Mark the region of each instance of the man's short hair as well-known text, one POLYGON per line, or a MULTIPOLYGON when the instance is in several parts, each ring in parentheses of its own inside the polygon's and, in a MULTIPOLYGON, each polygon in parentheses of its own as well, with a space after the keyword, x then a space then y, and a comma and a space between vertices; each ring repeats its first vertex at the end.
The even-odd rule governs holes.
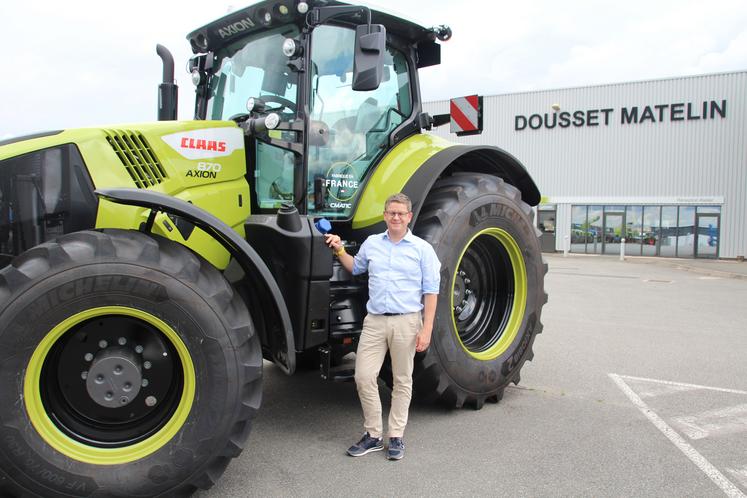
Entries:
POLYGON ((390 203, 395 202, 400 203, 406 205, 408 213, 412 211, 412 203, 410 199, 406 194, 402 193, 398 193, 389 196, 386 200, 384 208, 388 209, 390 203))

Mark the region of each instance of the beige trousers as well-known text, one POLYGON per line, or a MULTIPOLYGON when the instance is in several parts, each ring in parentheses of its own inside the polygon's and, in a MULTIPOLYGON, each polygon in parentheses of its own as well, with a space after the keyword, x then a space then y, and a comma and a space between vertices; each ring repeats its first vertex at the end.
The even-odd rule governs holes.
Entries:
POLYGON ((393 384, 391 406, 388 422, 388 437, 402 437, 407 421, 412 392, 412 375, 416 342, 416 337, 422 326, 421 312, 417 312, 401 315, 389 316, 368 314, 364 320, 356 355, 355 380, 364 415, 364 428, 373 437, 383 437, 382 410, 377 379, 388 349, 392 363, 393 384))

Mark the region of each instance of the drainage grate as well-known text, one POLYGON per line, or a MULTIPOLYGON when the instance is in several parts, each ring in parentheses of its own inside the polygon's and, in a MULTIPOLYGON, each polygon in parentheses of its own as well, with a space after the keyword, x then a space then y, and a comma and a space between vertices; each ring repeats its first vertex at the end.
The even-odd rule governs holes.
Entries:
POLYGON ((123 130, 107 130, 107 140, 125 167, 134 182, 138 188, 148 188, 161 183, 167 176, 163 167, 152 150, 144 136, 138 132, 123 130))

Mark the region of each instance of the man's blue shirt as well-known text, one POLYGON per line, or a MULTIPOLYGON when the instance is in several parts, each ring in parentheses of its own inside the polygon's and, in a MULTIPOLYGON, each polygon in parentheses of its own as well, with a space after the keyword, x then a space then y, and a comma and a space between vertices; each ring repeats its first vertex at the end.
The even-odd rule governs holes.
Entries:
POLYGON ((369 278, 369 300, 367 304, 367 311, 372 314, 417 312, 423 308, 422 294, 438 294, 440 279, 440 264, 432 246, 424 240, 414 235, 408 230, 404 238, 397 243, 393 243, 386 232, 370 236, 364 241, 354 259, 353 274, 357 275, 368 272, 369 278))

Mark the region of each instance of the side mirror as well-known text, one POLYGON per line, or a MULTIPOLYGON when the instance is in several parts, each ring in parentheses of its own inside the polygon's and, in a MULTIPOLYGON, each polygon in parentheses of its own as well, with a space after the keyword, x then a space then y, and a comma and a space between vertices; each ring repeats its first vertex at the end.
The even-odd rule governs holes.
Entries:
POLYGON ((386 40, 386 30, 383 25, 373 24, 364 24, 356 27, 354 54, 352 90, 357 91, 368 91, 378 89, 383 77, 383 62, 386 40))

